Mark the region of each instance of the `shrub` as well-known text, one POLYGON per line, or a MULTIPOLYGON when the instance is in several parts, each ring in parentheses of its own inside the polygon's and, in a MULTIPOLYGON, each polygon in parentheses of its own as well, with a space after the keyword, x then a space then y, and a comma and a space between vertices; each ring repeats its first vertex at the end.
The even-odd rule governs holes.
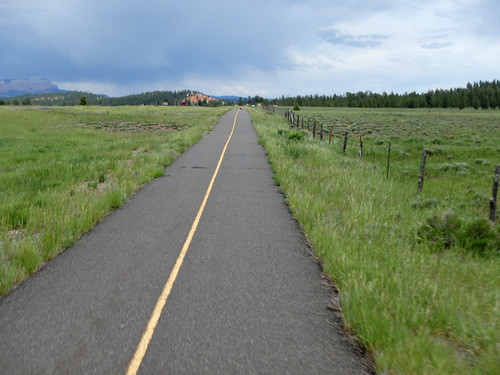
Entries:
POLYGON ((289 130, 279 129, 277 133, 281 135, 285 138, 290 141, 303 141, 307 133, 303 130, 289 130))
POLYGON ((482 159, 478 158, 480 159, 475 159, 475 163, 478 165, 490 165, 489 161, 485 160, 486 159, 482 159))
POLYGON ((439 199, 433 198, 427 198, 417 197, 413 203, 412 204, 412 208, 417 209, 425 209, 437 206, 440 202, 439 199))
POLYGON ((433 249, 440 251, 446 248, 449 248, 455 245, 456 241, 457 232, 461 226, 461 220, 457 215, 450 211, 451 212, 446 212, 441 215, 435 215, 427 219, 418 229, 418 237, 423 240, 429 243, 433 249))
POLYGON ((292 130, 294 131, 290 131, 287 137, 289 141, 302 141, 305 137, 306 133, 304 131, 298 130, 292 130))
POLYGON ((399 150, 399 156, 403 159, 404 159, 410 156, 410 154, 403 150, 399 150))
POLYGON ((453 163, 444 163, 439 166, 440 171, 454 171, 459 176, 465 176, 469 174, 469 165, 466 163, 455 162, 453 163))
POLYGON ((454 171, 459 172, 464 171, 468 171, 469 167, 470 166, 466 163, 462 163, 456 162, 454 163, 444 163, 439 166, 440 170, 447 171, 454 171))
POLYGON ((433 250, 440 251, 454 247, 456 245, 467 252, 477 255, 484 256, 492 254, 500 254, 500 229, 492 225, 487 219, 481 218, 475 219, 469 222, 465 223, 453 212, 446 212, 441 215, 435 215, 429 218, 419 227, 417 232, 419 240, 427 242, 433 250))
POLYGON ((457 233, 457 243, 466 250, 478 255, 485 255, 488 253, 500 251, 500 232, 494 230, 493 226, 487 219, 481 218, 468 223, 457 233))

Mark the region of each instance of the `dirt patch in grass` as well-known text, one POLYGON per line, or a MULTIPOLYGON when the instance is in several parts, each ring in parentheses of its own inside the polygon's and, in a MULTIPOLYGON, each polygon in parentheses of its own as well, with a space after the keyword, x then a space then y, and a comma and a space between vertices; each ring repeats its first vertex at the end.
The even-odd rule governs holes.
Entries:
POLYGON ((7 235, 8 239, 14 240, 18 240, 21 239, 26 236, 26 230, 24 229, 13 229, 15 230, 10 230, 7 235))
POLYGON ((84 126, 99 130, 104 130, 108 132, 132 133, 149 132, 158 132, 182 130, 188 126, 187 124, 179 124, 175 122, 149 122, 151 123, 135 122, 109 121, 102 122, 88 122, 79 125, 84 126))

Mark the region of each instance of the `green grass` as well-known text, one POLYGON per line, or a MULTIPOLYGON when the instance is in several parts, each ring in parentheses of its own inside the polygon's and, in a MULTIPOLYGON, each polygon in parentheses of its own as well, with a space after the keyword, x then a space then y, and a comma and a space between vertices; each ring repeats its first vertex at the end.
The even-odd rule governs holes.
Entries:
POLYGON ((27 277, 90 229, 111 210, 118 208, 143 185, 164 174, 163 169, 190 146, 198 141, 216 122, 219 116, 230 108, 164 107, 64 107, 47 109, 34 107, 0 107, 0 295, 10 290, 14 284, 27 277))
POLYGON ((326 274, 336 283, 347 330, 355 333, 360 341, 374 356, 378 374, 500 374, 500 289, 499 224, 492 229, 488 223, 490 251, 480 252, 470 251, 467 244, 458 240, 469 230, 485 226, 473 224, 488 217, 488 198, 491 193, 493 172, 500 159, 500 118, 497 111, 428 111, 345 109, 301 109, 299 116, 311 113, 336 126, 333 146, 307 136, 297 136, 297 130, 290 130, 285 118, 256 110, 251 111, 254 123, 276 173, 275 178, 285 195, 290 208, 322 262, 326 274), (451 211, 463 226, 457 229, 457 242, 450 247, 437 249, 433 242, 419 237, 419 232, 433 216, 444 217, 451 211), (435 148, 430 157, 423 192, 416 194, 422 148, 435 148), (342 136, 346 128, 356 126, 356 134, 363 134, 364 159, 358 157, 359 138, 350 137, 346 156, 342 151, 342 136), (387 147, 390 141, 392 145, 391 171, 388 180, 386 175, 387 147))

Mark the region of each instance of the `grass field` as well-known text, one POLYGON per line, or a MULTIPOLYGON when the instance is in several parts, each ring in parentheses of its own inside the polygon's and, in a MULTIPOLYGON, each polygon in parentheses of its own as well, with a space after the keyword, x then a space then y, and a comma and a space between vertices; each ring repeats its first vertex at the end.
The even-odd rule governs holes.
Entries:
POLYGON ((61 107, 57 108, 23 107, 0 107, 0 295, 6 293, 14 285, 28 276, 90 229, 110 211, 117 208, 142 186, 156 177, 164 175, 163 168, 169 164, 182 152, 197 141, 216 123, 219 116, 230 108, 172 107, 61 107))
MULTIPOLYGON (((290 128, 283 117, 255 109, 250 111, 288 204, 322 262, 325 272, 337 285, 346 328, 373 354, 379 374, 500 374, 500 228, 488 223, 488 200, 491 194, 493 173, 500 160, 500 111, 334 109, 302 108, 300 116, 313 118, 334 130, 334 141, 313 139, 304 131, 290 128), (422 149, 430 150, 423 191, 417 194, 417 186, 422 149), (346 154, 342 151, 345 130, 350 132, 346 154), (363 137, 363 159, 359 157, 359 134, 363 137), (389 142, 391 146, 389 178, 387 168, 389 142)), ((0 293, 4 293, 89 230, 111 210, 118 207, 144 184, 163 174, 163 168, 210 129, 226 108, 105 107, 17 108, 0 107, 0 293)))
POLYGON ((500 374, 500 224, 492 225, 487 221, 495 167, 500 161, 500 115, 499 111, 334 109, 302 108, 298 115, 324 123, 325 130, 333 126, 335 136, 330 146, 326 136, 322 142, 299 130, 290 128, 284 117, 257 110, 251 111, 255 126, 268 153, 279 184, 291 209, 322 262, 325 272, 337 284, 346 329, 355 333, 360 341, 374 356, 379 374, 500 374), (419 195, 417 189, 422 149, 430 150, 423 190, 419 195), (343 135, 347 129, 349 133, 347 152, 343 153, 343 135), (363 137, 363 158, 359 158, 359 134, 363 137), (387 179, 388 143, 391 147, 390 170, 387 179))

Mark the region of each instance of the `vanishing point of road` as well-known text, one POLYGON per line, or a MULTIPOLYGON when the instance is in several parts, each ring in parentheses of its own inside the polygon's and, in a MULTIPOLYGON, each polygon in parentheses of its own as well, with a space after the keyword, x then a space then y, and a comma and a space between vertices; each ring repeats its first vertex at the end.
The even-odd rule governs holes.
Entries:
POLYGON ((322 278, 320 270, 298 225, 290 214, 276 185, 264 149, 260 146, 248 112, 244 110, 232 110, 220 118, 213 130, 166 169, 166 177, 156 179, 45 267, 0 300, 0 374, 370 374, 362 356, 350 346, 342 333, 341 320, 328 308, 332 291, 322 278))

